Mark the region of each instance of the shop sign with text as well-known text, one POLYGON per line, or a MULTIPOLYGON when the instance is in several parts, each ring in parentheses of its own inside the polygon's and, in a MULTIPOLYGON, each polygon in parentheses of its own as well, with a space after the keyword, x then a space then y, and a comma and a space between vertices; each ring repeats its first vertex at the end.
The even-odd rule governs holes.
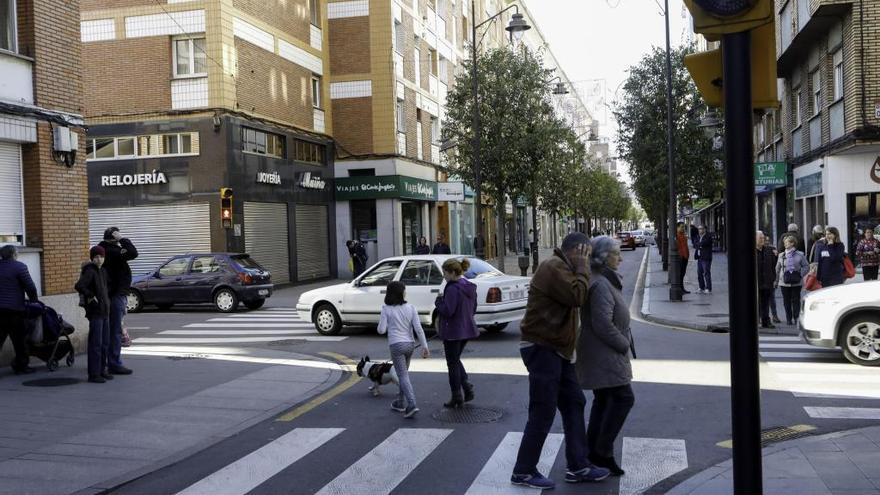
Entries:
POLYGON ((774 188, 787 186, 787 167, 785 162, 767 162, 763 163, 755 163, 755 186, 758 187, 774 188))
POLYGON ((271 172, 258 172, 256 180, 257 183, 261 183, 275 185, 281 185, 281 175, 276 171, 271 172))
POLYGON ((317 190, 324 191, 326 187, 326 181, 319 175, 314 175, 310 172, 306 172, 301 174, 297 184, 302 188, 307 189, 317 190))
POLYGON ((455 202, 464 200, 465 192, 464 184, 461 182, 447 182, 443 183, 438 183, 438 201, 451 201, 455 202))
POLYGON ((822 172, 821 171, 798 178, 795 181, 795 196, 798 198, 819 195, 823 193, 822 172))
POLYGON ((392 176, 368 176, 339 178, 335 179, 336 200, 378 199, 387 198, 400 198, 433 201, 437 201, 437 184, 431 181, 396 175, 392 176))
POLYGON ((165 184, 168 182, 165 173, 154 170, 150 173, 115 175, 101 175, 101 187, 125 186, 140 185, 165 184))

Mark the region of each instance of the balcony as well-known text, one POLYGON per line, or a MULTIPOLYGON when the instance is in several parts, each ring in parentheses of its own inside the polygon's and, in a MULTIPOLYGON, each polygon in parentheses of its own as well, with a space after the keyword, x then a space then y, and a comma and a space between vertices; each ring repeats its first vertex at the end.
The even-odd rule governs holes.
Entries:
MULTIPOLYGON (((781 30, 780 51, 777 55, 777 70, 780 77, 788 76, 799 64, 808 57, 811 50, 818 44, 818 40, 824 39, 831 27, 838 23, 852 7, 852 3, 831 3, 835 0, 817 0, 818 6, 805 22, 798 22, 798 31, 792 34, 792 40, 785 40, 786 30, 781 30)), ((804 0, 792 0, 793 4, 789 4, 788 9, 796 8, 800 12, 809 12, 809 6, 803 5, 804 0)))
POLYGON ((0 74, 4 74, 0 81, 0 101, 4 101, 30 105, 34 104, 33 87, 33 64, 31 60, 27 58, 9 53, 0 52, 0 74))
POLYGON ((821 146, 822 142, 821 125, 821 114, 818 114, 812 118, 809 123, 809 149, 812 150, 817 148, 821 146))

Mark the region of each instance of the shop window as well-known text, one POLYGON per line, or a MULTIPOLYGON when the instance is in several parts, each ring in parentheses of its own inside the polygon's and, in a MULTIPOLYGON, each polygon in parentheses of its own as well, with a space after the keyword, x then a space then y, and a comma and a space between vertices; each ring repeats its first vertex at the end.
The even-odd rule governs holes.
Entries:
POLYGON ((17 37, 16 30, 17 26, 16 15, 16 0, 7 0, 0 3, 0 49, 12 52, 17 52, 17 37))
POLYGON ((282 158, 284 158, 284 137, 276 134, 249 128, 242 127, 242 149, 244 152, 260 154, 282 158))
POLYGON ((207 75, 207 59, 205 38, 191 38, 189 39, 181 39, 175 40, 173 57, 174 77, 202 77, 207 75))
POLYGON ((322 145, 296 139, 294 141, 294 153, 293 160, 323 165, 325 162, 324 158, 325 147, 322 145))

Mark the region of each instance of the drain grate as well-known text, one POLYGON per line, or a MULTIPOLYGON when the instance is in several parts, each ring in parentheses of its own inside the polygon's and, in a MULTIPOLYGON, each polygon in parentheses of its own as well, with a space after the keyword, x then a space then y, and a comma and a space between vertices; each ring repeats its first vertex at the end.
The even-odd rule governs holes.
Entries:
POLYGON ((811 432, 816 429, 814 426, 806 425, 795 425, 790 427, 777 427, 766 429, 762 431, 762 448, 774 443, 805 437, 811 435, 811 432))
POLYGON ((700 317, 709 318, 716 318, 727 317, 730 315, 726 313, 708 313, 706 314, 701 314, 697 315, 700 317))
POLYGON ((73 385, 81 382, 81 380, 74 378, 47 378, 43 379, 39 379, 23 382, 22 385, 32 387, 55 387, 73 385))
POLYGON ((463 406, 465 407, 453 409, 443 408, 432 414, 432 418, 438 421, 446 423, 468 424, 485 423, 493 423, 498 421, 503 415, 502 409, 492 408, 475 407, 468 405, 463 406))

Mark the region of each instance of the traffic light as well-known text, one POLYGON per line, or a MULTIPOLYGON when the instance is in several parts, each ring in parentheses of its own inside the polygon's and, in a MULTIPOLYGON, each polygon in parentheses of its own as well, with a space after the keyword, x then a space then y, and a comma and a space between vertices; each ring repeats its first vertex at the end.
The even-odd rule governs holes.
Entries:
POLYGON ((220 188, 221 216, 221 227, 228 229, 232 228, 233 222, 233 210, 232 206, 233 192, 232 188, 220 188))
POLYGON ((774 20, 773 0, 683 0, 693 18, 694 32, 702 34, 712 41, 717 41, 720 35, 751 30, 774 20))

